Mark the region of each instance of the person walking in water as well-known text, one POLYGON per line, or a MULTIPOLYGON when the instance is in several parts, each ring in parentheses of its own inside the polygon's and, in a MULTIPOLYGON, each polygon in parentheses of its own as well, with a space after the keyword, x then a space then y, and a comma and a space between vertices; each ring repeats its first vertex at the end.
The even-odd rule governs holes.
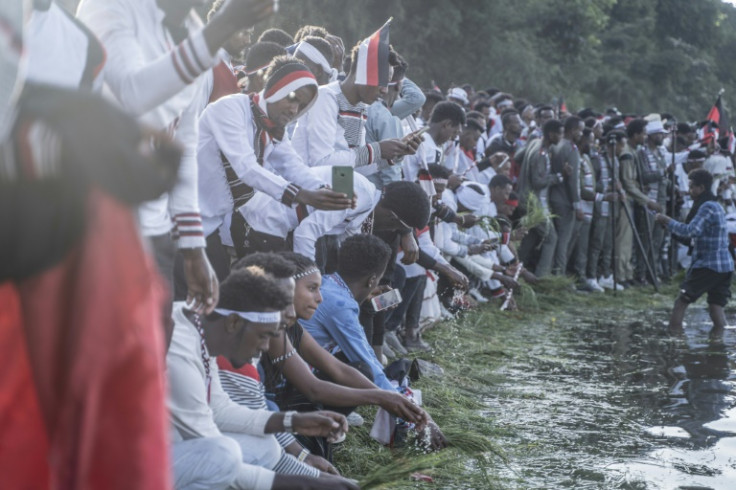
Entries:
POLYGON ((730 287, 734 263, 728 249, 729 242, 724 211, 711 191, 713 176, 705 169, 696 169, 689 173, 689 192, 694 202, 685 222, 681 223, 663 214, 657 214, 655 218, 656 222, 662 224, 679 239, 684 241, 691 247, 692 265, 688 270, 671 314, 669 325, 670 332, 674 334, 683 333, 682 321, 687 307, 705 293, 713 326, 710 334, 712 338, 722 337, 726 323, 724 308, 731 296, 730 287))

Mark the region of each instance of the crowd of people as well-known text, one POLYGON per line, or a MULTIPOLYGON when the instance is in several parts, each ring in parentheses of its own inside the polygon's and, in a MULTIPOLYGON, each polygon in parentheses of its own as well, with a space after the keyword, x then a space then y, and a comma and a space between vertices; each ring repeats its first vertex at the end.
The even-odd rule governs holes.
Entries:
POLYGON ((571 113, 558 105, 531 102, 496 88, 479 89, 470 85, 421 88, 411 80, 411 65, 389 41, 390 22, 352 46, 323 27, 306 25, 293 34, 272 27, 255 36, 254 26, 274 13, 274 0, 214 0, 205 24, 195 12, 198 0, 82 0, 74 16, 52 0, 34 0, 31 13, 9 4, 0 10, 7 35, 3 39, 2 185, 3 250, 11 259, 1 266, 2 350, 14 367, 0 388, 3 419, 12 421, 0 438, 19 449, 0 463, 13 488, 231 488, 357 488, 332 465, 332 446, 344 440, 349 426, 363 423, 356 406, 380 407, 371 435, 385 445, 399 444, 401 430, 415 432, 428 449, 441 450, 448 442, 411 385, 401 357, 430 349, 421 332, 482 303, 500 309, 515 309, 514 292, 548 275, 574 276, 576 290, 589 293, 659 284, 681 268, 714 270, 692 277, 675 305, 680 324, 685 307, 706 291, 714 322, 730 297, 731 254, 722 255, 727 212, 735 211, 733 158, 728 136, 711 123, 692 126, 665 114, 621 114, 615 107, 571 113), (694 254, 670 237, 694 238, 694 254))

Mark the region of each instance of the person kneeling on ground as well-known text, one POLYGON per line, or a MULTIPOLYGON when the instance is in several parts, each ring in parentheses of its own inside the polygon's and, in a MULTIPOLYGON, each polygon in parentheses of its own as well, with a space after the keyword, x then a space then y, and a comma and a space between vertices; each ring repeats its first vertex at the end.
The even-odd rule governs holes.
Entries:
POLYGON ((276 413, 265 410, 253 410, 233 402, 222 389, 214 356, 222 355, 238 369, 267 349, 270 339, 278 334, 281 310, 290 303, 289 295, 272 276, 256 266, 233 272, 222 284, 219 303, 213 313, 203 317, 186 308, 186 303, 175 302, 173 316, 176 326, 170 349, 166 357, 170 387, 169 405, 173 429, 173 469, 176 488, 235 488, 248 489, 339 488, 358 488, 347 480, 334 476, 311 477, 290 475, 276 475, 271 470, 279 460, 282 450, 274 438, 264 436, 277 432, 293 432, 337 438, 348 429, 343 415, 327 411, 305 414, 292 412, 276 413))
MULTIPOLYGON (((369 343, 359 320, 360 304, 385 290, 377 287, 378 283, 384 272, 391 254, 390 248, 381 240, 374 236, 361 234, 347 238, 339 250, 337 273, 326 276, 321 288, 323 302, 318 306, 311 319, 300 322, 305 331, 309 333, 319 345, 334 355, 340 354, 351 363, 362 362, 369 366, 375 384, 382 389, 394 392, 396 389, 386 376, 380 363, 369 343)), ((441 448, 446 446, 446 440, 436 424, 430 422, 429 427, 431 448, 441 448)))

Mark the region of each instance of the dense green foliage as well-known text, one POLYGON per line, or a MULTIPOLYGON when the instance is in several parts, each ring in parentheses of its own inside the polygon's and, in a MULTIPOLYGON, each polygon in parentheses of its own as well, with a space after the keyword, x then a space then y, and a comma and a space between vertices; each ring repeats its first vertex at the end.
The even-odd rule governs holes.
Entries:
POLYGON ((726 101, 736 89, 736 8, 717 0, 519 0, 512 2, 497 0, 469 0, 450 2, 423 0, 281 0, 280 11, 270 23, 293 33, 303 24, 321 25, 343 38, 348 48, 393 16, 391 42, 412 65, 407 75, 425 87, 433 80, 445 90, 450 84, 472 83, 478 89, 492 86, 536 102, 549 101, 556 97, 564 97, 570 110, 590 106, 601 110, 613 104, 626 113, 670 112, 680 119, 702 119, 712 104, 719 89, 726 88, 726 101))

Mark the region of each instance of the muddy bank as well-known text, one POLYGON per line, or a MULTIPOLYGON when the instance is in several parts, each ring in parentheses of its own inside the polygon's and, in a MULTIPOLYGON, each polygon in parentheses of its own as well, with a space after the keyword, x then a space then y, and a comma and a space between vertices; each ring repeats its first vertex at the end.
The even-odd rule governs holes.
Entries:
MULTIPOLYGON (((676 289, 672 285, 661 294, 638 290, 613 295, 582 295, 556 287, 536 293, 537 311, 507 313, 485 310, 436 328, 426 336, 436 350, 425 358, 441 364, 446 373, 442 380, 421 380, 427 407, 456 443, 454 448, 418 466, 435 480, 432 484, 412 482, 405 475, 378 481, 391 488, 736 488, 736 404, 734 400, 735 332, 729 329, 722 344, 707 342, 708 319, 699 303, 690 309, 686 338, 670 338, 664 327, 676 289)), ((361 477, 402 457, 414 464, 423 461, 420 452, 410 447, 391 453, 369 440, 366 428, 361 428, 337 452, 337 460, 345 474, 361 477)), ((729 312, 728 319, 734 323, 734 312, 729 312)), ((361 411, 371 419, 372 410, 361 411)))

